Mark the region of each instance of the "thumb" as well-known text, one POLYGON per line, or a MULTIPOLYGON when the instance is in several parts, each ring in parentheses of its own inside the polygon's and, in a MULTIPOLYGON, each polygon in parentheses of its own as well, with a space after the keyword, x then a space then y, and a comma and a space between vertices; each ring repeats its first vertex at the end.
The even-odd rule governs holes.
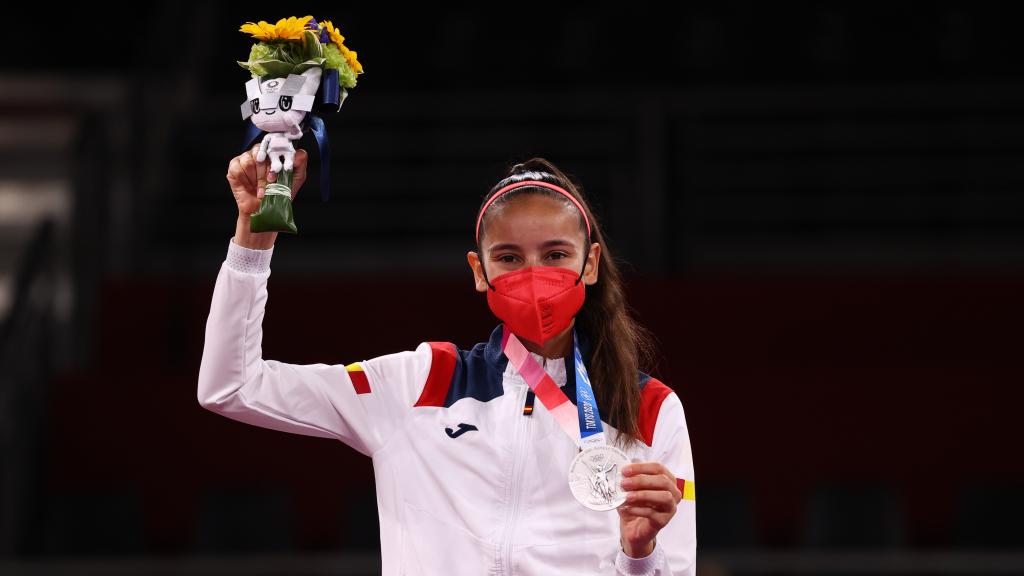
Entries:
MULTIPOLYGON (((256 169, 257 191, 256 195, 258 199, 263 199, 264 194, 267 183, 267 161, 265 158, 264 161, 255 160, 256 169)), ((262 144, 257 144, 252 148, 252 153, 254 161, 262 144)))
POLYGON ((307 178, 308 162, 308 153, 303 149, 298 149, 295 154, 293 168, 293 198, 306 179, 307 178))

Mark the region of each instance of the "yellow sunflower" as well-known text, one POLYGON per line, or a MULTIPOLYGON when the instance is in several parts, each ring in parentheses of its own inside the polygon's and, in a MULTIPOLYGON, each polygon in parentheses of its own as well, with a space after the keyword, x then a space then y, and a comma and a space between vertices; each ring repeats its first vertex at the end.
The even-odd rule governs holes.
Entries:
POLYGON ((321 22, 321 27, 327 30, 331 41, 333 42, 340 48, 343 46, 344 38, 340 33, 333 25, 331 21, 327 20, 321 22))
POLYGON ((341 52, 349 65, 356 74, 359 74, 363 72, 362 66, 357 59, 357 52, 349 49, 344 46, 340 46, 341 52))
POLYGON ((307 23, 314 18, 311 15, 300 18, 292 17, 280 19, 276 24, 272 25, 265 21, 261 21, 256 23, 249 22, 241 26, 240 32, 251 34, 253 37, 261 41, 292 40, 301 40, 307 23))
POLYGON ((357 59, 357 52, 350 50, 343 43, 345 38, 340 33, 333 25, 331 21, 326 20, 322 22, 322 27, 327 30, 331 41, 337 46, 349 65, 356 74, 364 72, 362 66, 357 59))

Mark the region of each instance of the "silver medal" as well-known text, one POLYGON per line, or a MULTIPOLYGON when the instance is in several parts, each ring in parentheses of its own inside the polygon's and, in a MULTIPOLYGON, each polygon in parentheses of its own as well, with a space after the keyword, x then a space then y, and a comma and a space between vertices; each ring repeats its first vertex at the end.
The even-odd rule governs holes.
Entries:
POLYGON ((620 486, 622 470, 629 462, 627 456, 619 449, 609 445, 587 447, 577 455, 570 466, 568 478, 570 489, 577 500, 589 509, 603 511, 615 509, 625 501, 625 493, 620 486))

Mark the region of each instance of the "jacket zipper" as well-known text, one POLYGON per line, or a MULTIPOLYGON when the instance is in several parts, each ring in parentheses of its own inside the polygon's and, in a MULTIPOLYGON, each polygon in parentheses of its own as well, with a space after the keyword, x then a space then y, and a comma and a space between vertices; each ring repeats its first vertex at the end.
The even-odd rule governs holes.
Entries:
MULTIPOLYGON (((515 407, 516 415, 520 417, 514 419, 521 423, 516 426, 516 431, 519 435, 516 439, 516 447, 513 453, 513 462, 511 475, 510 492, 511 492, 509 518, 506 525, 502 553, 504 567, 500 572, 512 575, 511 553, 514 530, 518 518, 519 508, 519 496, 521 480, 524 466, 522 461, 528 444, 531 417, 521 417, 520 408, 525 400, 525 395, 518 395, 515 407)), ((524 390, 529 391, 529 386, 523 386, 524 390)))

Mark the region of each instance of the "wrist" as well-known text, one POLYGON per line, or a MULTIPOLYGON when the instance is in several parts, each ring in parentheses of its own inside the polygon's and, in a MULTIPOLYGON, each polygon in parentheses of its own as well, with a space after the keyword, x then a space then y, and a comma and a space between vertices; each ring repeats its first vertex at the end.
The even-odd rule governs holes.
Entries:
POLYGON ((655 546, 656 539, 650 540, 643 544, 637 543, 631 543, 624 539, 620 542, 623 552, 629 557, 635 559, 648 557, 653 553, 655 546))
POLYGON ((235 243, 246 248, 263 250, 268 249, 274 246, 278 232, 266 232, 254 233, 250 231, 251 221, 250 216, 245 214, 239 214, 236 224, 235 234, 233 239, 235 243))
POLYGON ((626 543, 623 541, 623 549, 616 555, 615 566, 618 574, 629 575, 640 575, 649 576, 658 573, 658 567, 665 565, 665 551, 661 548, 657 547, 656 538, 650 542, 652 548, 648 554, 642 555, 642 551, 635 552, 639 557, 632 557, 627 550, 626 543))

